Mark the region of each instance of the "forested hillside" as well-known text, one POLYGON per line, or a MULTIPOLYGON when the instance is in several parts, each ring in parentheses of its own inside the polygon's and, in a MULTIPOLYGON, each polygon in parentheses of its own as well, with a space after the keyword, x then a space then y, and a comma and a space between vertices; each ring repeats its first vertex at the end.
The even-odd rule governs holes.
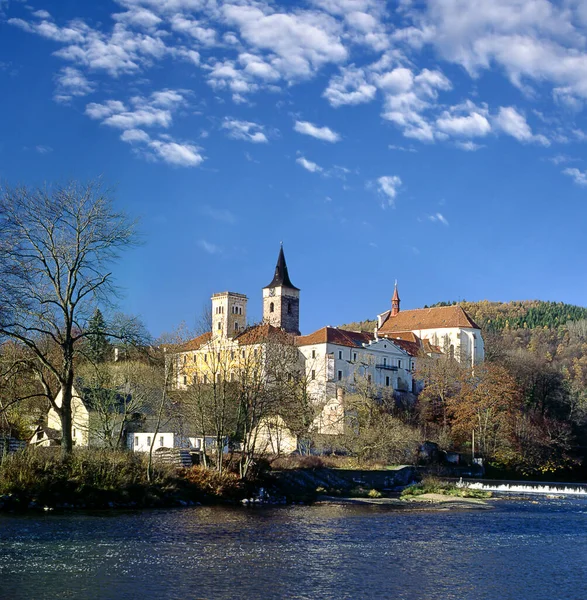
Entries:
MULTIPOLYGON (((549 302, 534 300, 503 302, 484 301, 472 302, 463 301, 459 303, 484 331, 499 331, 506 329, 556 328, 565 324, 570 321, 578 321, 587 318, 587 308, 567 304, 560 302, 549 302)), ((446 306, 458 304, 457 302, 441 302, 431 306, 446 306)))
MULTIPOLYGON (((426 383, 412 416, 413 422, 427 438, 436 440, 444 447, 466 448, 474 428, 478 437, 482 456, 492 465, 503 471, 533 476, 551 477, 558 472, 583 476, 587 467, 587 309, 562 303, 531 301, 501 303, 483 301, 459 303, 482 329, 485 342, 486 364, 473 373, 446 357, 431 361, 424 357, 420 360, 417 377, 426 383)), ((350 329, 373 330, 376 321, 362 321, 342 326, 350 329)), ((446 306, 457 303, 444 302, 433 306, 446 306)))

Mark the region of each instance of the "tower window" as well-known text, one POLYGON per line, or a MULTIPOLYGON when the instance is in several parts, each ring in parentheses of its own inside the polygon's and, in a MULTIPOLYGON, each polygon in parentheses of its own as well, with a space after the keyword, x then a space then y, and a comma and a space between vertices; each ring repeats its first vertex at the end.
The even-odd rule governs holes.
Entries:
POLYGON ((274 303, 272 302, 271 301, 269 309, 270 313, 273 313, 274 311, 274 303))
POLYGON ((390 378, 388 375, 385 379, 385 385, 388 386, 390 385, 390 378))
POLYGON ((398 360, 398 368, 401 368, 402 366, 402 361, 400 360, 398 360))
POLYGON ((340 352, 339 350, 338 355, 339 360, 342 360, 342 354, 343 354, 341 350, 340 352))
POLYGON ((287 313, 290 314, 291 314, 292 311, 291 302, 288 302, 287 305, 287 313))
POLYGON ((315 380, 315 370, 312 370, 311 373, 311 379, 314 380, 315 380))
POLYGON ((312 350, 312 357, 313 359, 316 358, 316 351, 314 350, 312 350))
POLYGON ((234 330, 237 331, 239 330, 239 326, 237 322, 235 322, 234 326, 234 330))
POLYGON ((220 321, 219 320, 217 327, 218 330, 221 330, 222 326, 220 321))
POLYGON ((337 378, 339 382, 340 381, 342 380, 342 372, 340 369, 337 374, 337 378))

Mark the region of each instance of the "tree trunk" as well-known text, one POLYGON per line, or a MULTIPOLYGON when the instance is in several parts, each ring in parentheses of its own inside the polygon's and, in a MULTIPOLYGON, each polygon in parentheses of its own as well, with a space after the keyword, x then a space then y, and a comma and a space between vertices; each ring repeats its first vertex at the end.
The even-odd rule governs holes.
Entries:
POLYGON ((61 385, 62 402, 59 414, 61 421, 62 432, 61 445, 61 455, 63 460, 67 459, 71 454, 73 449, 72 426, 72 399, 73 387, 72 380, 61 385))

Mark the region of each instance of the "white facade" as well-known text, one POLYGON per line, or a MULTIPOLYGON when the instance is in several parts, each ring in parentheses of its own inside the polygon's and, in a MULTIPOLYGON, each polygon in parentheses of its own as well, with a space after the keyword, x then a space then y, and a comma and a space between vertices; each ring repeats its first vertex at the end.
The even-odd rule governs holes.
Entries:
POLYGON ((412 371, 415 367, 414 357, 388 339, 379 339, 354 347, 333 343, 322 343, 299 346, 305 365, 309 391, 317 399, 327 400, 336 396, 336 386, 352 390, 353 385, 360 377, 375 386, 411 393, 413 385, 412 371))
MULTIPOLYGON (((85 447, 89 446, 90 430, 90 415, 88 409, 80 397, 75 389, 73 391, 71 404, 72 412, 72 438, 74 445, 85 447)), ((49 411, 47 424, 48 428, 60 431, 62 430, 61 420, 56 410, 52 406, 49 411)), ((55 399, 55 404, 60 408, 62 404, 62 392, 60 391, 55 399)))
MULTIPOLYGON (((213 451, 216 447, 216 438, 212 436, 180 436, 170 432, 160 432, 156 434, 152 432, 136 432, 127 434, 127 447, 136 452, 149 452, 152 443, 155 442, 153 448, 155 451, 159 448, 183 448, 196 450, 198 451, 203 450, 205 445, 207 451, 213 451)), ((229 451, 228 440, 226 440, 224 445, 223 452, 226 453, 229 451)))
POLYGON ((422 329, 413 331, 416 335, 422 339, 428 339, 432 345, 438 346, 444 354, 449 354, 461 362, 468 362, 473 365, 484 361, 484 344, 480 329, 456 327, 451 328, 422 329))

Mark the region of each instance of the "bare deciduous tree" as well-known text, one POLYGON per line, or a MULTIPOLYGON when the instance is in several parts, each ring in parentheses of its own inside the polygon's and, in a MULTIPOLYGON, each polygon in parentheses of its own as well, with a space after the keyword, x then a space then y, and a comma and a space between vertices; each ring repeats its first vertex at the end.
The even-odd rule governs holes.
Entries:
POLYGON ((5 187, 0 192, 0 275, 2 282, 0 289, 0 340, 12 339, 26 347, 33 359, 33 364, 42 387, 40 394, 46 396, 60 416, 62 427, 62 452, 65 457, 72 451, 72 424, 71 405, 76 361, 88 332, 87 324, 98 302, 105 304, 111 301, 114 293, 110 265, 118 256, 119 251, 135 242, 135 227, 126 215, 114 210, 110 194, 98 181, 85 184, 74 183, 48 188, 5 187), (62 404, 57 406, 54 400, 55 387, 62 391, 62 404))

